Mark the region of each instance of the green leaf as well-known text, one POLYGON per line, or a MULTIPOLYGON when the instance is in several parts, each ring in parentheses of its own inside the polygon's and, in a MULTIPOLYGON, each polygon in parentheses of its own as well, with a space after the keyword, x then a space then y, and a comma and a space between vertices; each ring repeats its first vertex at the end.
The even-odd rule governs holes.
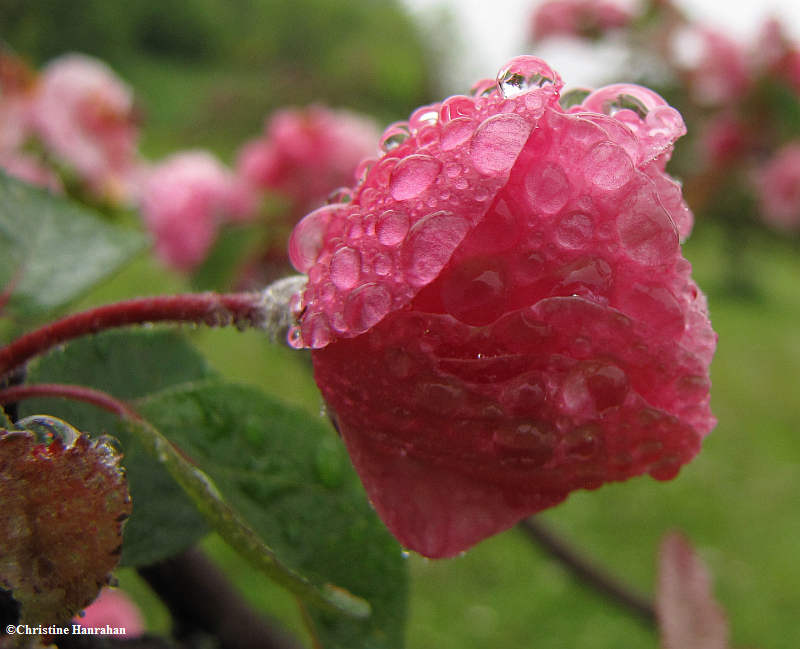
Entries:
MULTIPOLYGON (((114 416, 87 404, 53 399, 36 399, 20 403, 20 417, 41 412, 59 416, 82 429, 98 433, 108 432, 120 440, 124 451, 123 464, 126 468, 134 506, 132 515, 125 527, 122 560, 122 565, 146 565, 173 555, 192 545, 209 530, 188 498, 168 474, 114 416)), ((29 382, 55 382, 80 384, 101 389, 123 400, 135 399, 174 385, 211 377, 213 373, 204 360, 179 333, 167 330, 110 331, 74 342, 62 351, 55 351, 35 362, 29 370, 29 382)))
POLYGON ((0 289, 13 282, 13 292, 6 310, 20 316, 36 317, 65 305, 114 272, 147 244, 141 233, 105 222, 83 207, 11 178, 0 172, 0 289))
POLYGON ((202 470, 211 477, 224 496, 271 547, 282 562, 317 584, 334 583, 369 602, 373 613, 367 620, 356 620, 310 608, 312 630, 322 647, 333 649, 395 649, 402 648, 408 589, 406 567, 400 548, 371 509, 342 445, 328 426, 253 389, 214 381, 170 390, 146 398, 137 405, 140 412, 185 453, 202 470))

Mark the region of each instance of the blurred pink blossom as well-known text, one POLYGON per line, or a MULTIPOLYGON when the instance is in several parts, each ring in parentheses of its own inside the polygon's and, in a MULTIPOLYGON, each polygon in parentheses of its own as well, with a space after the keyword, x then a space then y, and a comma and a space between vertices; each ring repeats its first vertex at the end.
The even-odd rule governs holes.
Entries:
POLYGON ((119 637, 134 638, 143 635, 145 625, 141 614, 135 603, 121 590, 108 588, 104 588, 95 601, 85 608, 83 616, 75 617, 74 622, 84 627, 103 627, 110 626, 114 628, 125 630, 124 636, 119 637))
POLYGON ((367 117, 345 110, 334 110, 317 105, 298 109, 286 109, 276 112, 267 122, 262 136, 245 144, 239 155, 238 170, 240 176, 257 189, 279 192, 292 201, 292 216, 297 217, 322 204, 331 191, 341 186, 352 184, 355 169, 363 158, 377 153, 379 133, 373 121, 367 117))
POLYGON ((555 36, 578 36, 587 37, 600 35, 609 30, 625 26, 630 22, 632 15, 627 9, 607 0, 551 0, 540 5, 534 12, 531 19, 531 34, 534 41, 555 36))
POLYGON ((132 92, 114 73, 109 67, 100 61, 80 54, 68 54, 52 61, 43 69, 33 108, 33 117, 36 128, 46 147, 57 159, 71 167, 96 195, 118 202, 130 199, 135 184, 131 175, 136 169, 138 130, 132 92))
POLYGON ((691 91, 696 101, 705 105, 723 105, 735 102, 748 90, 751 84, 751 74, 745 49, 726 35, 706 27, 692 27, 680 34, 675 46, 677 59, 689 68, 691 91))
POLYGON ((701 150, 707 164, 711 166, 725 165, 734 163, 746 152, 747 144, 746 127, 736 115, 726 112, 717 114, 712 117, 700 134, 701 150))
POLYGON ((756 175, 756 184, 762 216, 767 223, 779 229, 786 230, 795 230, 800 228, 800 141, 795 141, 781 148, 772 159, 768 161, 756 175))
POLYGON ((53 170, 47 167, 34 157, 23 153, 5 153, 0 150, 0 168, 11 176, 28 183, 48 189, 55 193, 63 193, 62 183, 53 170))
POLYGON ((203 261, 216 238, 219 226, 226 221, 240 221, 250 212, 252 203, 243 184, 209 152, 197 150, 175 154, 151 170, 143 185, 141 206, 144 222, 154 237, 156 254, 165 264, 178 270, 189 271, 203 261))
POLYGON ((18 57, 0 49, 0 154, 16 151, 23 145, 31 130, 30 104, 36 75, 18 57))

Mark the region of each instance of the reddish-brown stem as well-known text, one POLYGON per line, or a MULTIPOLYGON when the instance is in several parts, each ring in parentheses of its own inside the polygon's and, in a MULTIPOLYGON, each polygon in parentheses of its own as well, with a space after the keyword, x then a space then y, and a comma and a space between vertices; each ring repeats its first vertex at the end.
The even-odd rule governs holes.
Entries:
POLYGON ((256 292, 225 294, 207 293, 139 298, 106 305, 68 316, 26 334, 0 349, 0 377, 53 347, 79 337, 108 329, 130 325, 160 322, 182 322, 220 326, 233 324, 240 328, 252 327, 263 328, 267 317, 265 311, 263 294, 256 292))
POLYGON ((122 418, 131 419, 140 419, 139 415, 128 405, 109 394, 95 389, 80 385, 47 383, 40 384, 18 385, 0 389, 0 405, 5 405, 28 399, 49 397, 62 398, 84 402, 110 412, 122 418))

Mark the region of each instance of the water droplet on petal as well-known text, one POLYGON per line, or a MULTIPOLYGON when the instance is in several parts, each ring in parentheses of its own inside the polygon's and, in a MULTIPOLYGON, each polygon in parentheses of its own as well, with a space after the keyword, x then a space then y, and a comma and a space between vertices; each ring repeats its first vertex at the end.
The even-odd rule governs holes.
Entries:
POLYGON ((409 125, 412 131, 417 131, 426 126, 435 125, 439 119, 439 104, 431 104, 433 105, 423 106, 415 110, 411 115, 409 119, 409 125))
POLYGON ((542 60, 536 57, 527 55, 514 58, 498 73, 496 81, 497 87, 504 97, 511 98, 535 88, 539 88, 545 85, 554 83, 557 77, 556 73, 542 60))
POLYGON ((440 291, 442 302, 449 313, 465 324, 481 326, 494 322, 505 312, 508 288, 504 270, 500 262, 491 258, 470 260, 448 271, 441 280, 440 291))
POLYGON ((475 83, 472 87, 470 91, 473 97, 483 97, 491 95, 497 91, 497 84, 495 79, 482 79, 475 83))
POLYGON ((546 162, 544 165, 533 165, 526 175, 524 182, 530 204, 535 209, 548 214, 555 214, 565 205, 570 196, 570 181, 561 166, 554 162, 546 162))
POLYGON ((409 217, 404 213, 393 210, 389 210, 381 214, 376 224, 376 234, 381 244, 388 246, 393 246, 401 242, 405 237, 409 228, 409 217))
POLYGON ((471 117, 475 112, 475 103, 473 98, 462 95, 456 95, 445 100, 442 104, 440 110, 440 120, 444 123, 463 117, 471 117))
POLYGON ((442 132, 441 146, 442 150, 447 151, 454 149, 469 139, 472 135, 475 129, 474 121, 468 118, 462 117, 453 120, 449 122, 443 127, 442 132))
POLYGON ((470 155, 476 169, 484 175, 494 175, 507 171, 512 167, 529 136, 531 125, 520 116, 512 113, 503 113, 489 118, 478 127, 471 143, 470 155))
POLYGON ((583 167, 586 178, 598 188, 606 190, 616 190, 625 185, 633 175, 634 171, 633 162, 623 148, 610 142, 599 142, 592 147, 587 156, 586 161, 583 167))
POLYGON ((497 429, 493 434, 492 440, 496 450, 500 455, 517 458, 535 466, 540 466, 545 464, 552 458, 554 450, 554 436, 545 424, 538 422, 532 421, 519 424, 513 427, 497 429))
POLYGON ((328 345, 332 339, 332 333, 328 324, 325 316, 321 314, 315 314, 310 318, 303 322, 304 338, 308 340, 309 346, 313 349, 319 349, 328 345))
POLYGON ((306 273, 316 262, 323 247, 326 232, 332 219, 341 208, 341 205, 329 205, 313 211, 301 220, 292 233, 289 243, 289 254, 291 262, 298 271, 306 273))
POLYGON ((336 251, 332 257, 330 263, 330 272, 331 280, 338 289, 345 290, 351 288, 357 284, 359 277, 361 260, 359 251, 349 247, 345 247, 336 251))
POLYGON ((431 156, 416 154, 407 157, 400 161, 394 169, 390 183, 391 196, 397 200, 406 200, 416 197, 427 189, 436 179, 442 164, 431 156))
POLYGON ((436 277, 450 258, 456 247, 461 243, 469 228, 469 223, 465 218, 447 211, 440 211, 429 215, 418 221, 411 229, 402 249, 402 264, 407 276, 407 281, 413 286, 424 286, 436 277))
POLYGON ((590 459, 599 451, 601 444, 601 429, 597 426, 592 424, 576 428, 569 432, 565 439, 565 450, 567 455, 570 459, 582 461, 590 459))
POLYGON ((326 204, 345 204, 351 202, 352 198, 352 190, 347 187, 340 187, 335 189, 329 193, 326 199, 326 204))
POLYGON ((397 148, 401 145, 412 135, 408 124, 404 122, 396 122, 388 127, 384 132, 379 143, 380 148, 385 152, 389 152, 397 148))
POLYGON ((298 326, 294 326, 289 329, 287 336, 287 341, 289 345, 293 348, 297 349, 301 349, 305 347, 300 327, 298 326))
POLYGON ((351 332, 356 333, 363 333, 379 322, 389 311, 391 304, 391 297, 387 289, 380 285, 373 283, 369 283, 361 286, 353 291, 347 299, 344 308, 345 321, 351 332))

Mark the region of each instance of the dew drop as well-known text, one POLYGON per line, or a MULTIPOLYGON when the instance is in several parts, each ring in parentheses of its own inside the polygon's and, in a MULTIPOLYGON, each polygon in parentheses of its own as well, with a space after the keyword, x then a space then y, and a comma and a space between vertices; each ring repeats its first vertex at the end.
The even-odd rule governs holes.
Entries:
POLYGON ((404 122, 395 122, 384 131, 379 144, 381 150, 385 152, 389 152, 399 147, 412 135, 408 124, 404 122))
POLYGON ((475 130, 475 126, 474 121, 468 118, 462 117, 453 120, 447 123, 442 130, 441 148, 445 151, 451 150, 457 147, 469 139, 475 130))
POLYGON ((380 285, 373 283, 369 283, 361 286, 352 292, 345 302, 344 311, 345 322, 350 330, 355 333, 362 333, 378 323, 389 311, 391 304, 391 297, 387 289, 380 285))
POLYGON ((303 323, 304 338, 308 340, 309 346, 313 349, 319 349, 328 345, 331 341, 333 336, 325 316, 321 314, 316 314, 303 323))
POLYGON ((447 211, 439 211, 420 219, 411 229, 402 249, 402 265, 407 275, 408 282, 413 286, 424 286, 436 277, 450 258, 454 250, 463 239, 469 228, 469 223, 465 218, 447 211))
POLYGON ((497 84, 495 79, 482 79, 475 83, 472 87, 470 91, 473 97, 485 97, 497 92, 497 84))
POLYGON ((393 264, 391 259, 388 254, 378 253, 375 257, 373 264, 374 272, 378 275, 384 277, 390 275, 393 269, 393 264))
POLYGON ((299 326, 294 326, 289 329, 287 336, 287 342, 292 348, 297 349, 301 349, 305 347, 305 344, 302 335, 301 330, 299 326))
POLYGON ((460 175, 462 170, 461 165, 454 162, 450 162, 445 165, 445 173, 447 177, 452 179, 456 178, 460 175))
POLYGON ((536 57, 524 55, 514 58, 498 73, 496 81, 497 87, 505 98, 514 97, 535 88, 554 83, 557 77, 554 71, 542 60, 536 57))
POLYGON ((565 440, 565 451, 569 458, 575 460, 584 461, 593 457, 599 449, 601 444, 601 430, 597 425, 591 425, 582 426, 574 429, 567 434, 565 440))
POLYGON ((427 155, 415 154, 401 160, 394 169, 390 183, 390 189, 392 197, 397 200, 406 200, 414 198, 426 190, 436 178, 441 168, 441 162, 427 155))
POLYGON ((547 162, 542 165, 533 166, 526 175, 524 183, 529 201, 533 208, 547 214, 555 214, 565 205, 570 195, 570 183, 562 167, 554 162, 547 162))
POLYGON ((336 213, 341 209, 341 205, 330 205, 315 210, 302 219, 294 229, 289 242, 289 254, 291 262, 298 271, 306 273, 316 262, 323 247, 326 232, 331 221, 336 213))
POLYGON ((409 229, 409 218, 405 213, 392 210, 386 210, 379 218, 376 224, 376 234, 381 244, 388 246, 393 246, 401 242, 405 237, 409 229))
POLYGON ((472 161, 476 169, 483 175, 494 175, 507 171, 512 167, 529 136, 531 125, 527 123, 523 117, 513 113, 502 113, 486 119, 476 130, 471 143, 470 152, 472 161))
POLYGON ((463 117, 471 117, 475 112, 475 104, 473 98, 462 95, 456 95, 445 100, 442 104, 440 110, 440 120, 444 123, 463 117))
POLYGON ((360 266, 361 262, 360 253, 354 249, 347 246, 336 251, 332 257, 330 263, 330 272, 331 280, 337 288, 344 290, 352 288, 358 281, 360 274, 360 266))
POLYGON ((583 166, 584 174, 589 181, 600 189, 609 190, 616 190, 625 185, 632 178, 634 171, 633 163, 623 148, 610 142, 599 142, 592 147, 587 156, 586 162, 583 166))
POLYGON ((532 421, 519 424, 515 426, 497 429, 493 434, 492 440, 498 453, 502 455, 516 457, 538 466, 544 465, 552 458, 554 450, 554 438, 547 426, 539 422, 532 421))
POLYGON ((411 115, 409 119, 409 125, 412 131, 417 131, 426 126, 429 126, 437 124, 439 117, 439 108, 438 104, 431 104, 433 105, 423 106, 415 110, 411 115))
POLYGON ((352 198, 352 190, 347 187, 340 187, 335 189, 329 193, 326 199, 326 204, 345 204, 351 202, 352 198))

